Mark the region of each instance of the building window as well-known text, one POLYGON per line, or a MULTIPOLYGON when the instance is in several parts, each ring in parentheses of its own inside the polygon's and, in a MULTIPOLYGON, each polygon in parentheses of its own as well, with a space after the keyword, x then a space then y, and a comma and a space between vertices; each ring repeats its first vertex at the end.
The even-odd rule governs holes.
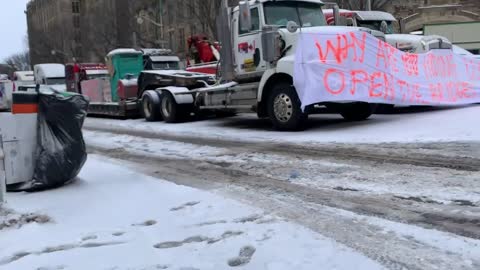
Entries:
POLYGON ((80 13, 80 3, 77 1, 73 1, 72 4, 72 13, 76 13, 76 14, 80 13))
POLYGON ((172 4, 170 3, 167 8, 167 12, 168 20, 169 27, 170 27, 174 24, 174 20, 175 14, 174 12, 175 10, 172 4))
POLYGON ((74 37, 74 41, 78 44, 80 44, 81 40, 81 36, 79 32, 76 32, 74 37))
POLYGON ((181 52, 183 52, 186 44, 185 39, 185 32, 184 28, 180 28, 178 32, 179 32, 179 41, 178 48, 179 46, 178 50, 181 52))
POLYGON ((194 24, 192 24, 191 27, 191 35, 194 36, 192 35, 197 35, 198 34, 197 30, 197 26, 194 24))
POLYGON ((190 18, 194 18, 195 16, 195 10, 196 0, 190 0, 192 1, 188 1, 188 5, 189 13, 190 18))
POLYGON ((177 16, 176 14, 177 18, 177 22, 178 21, 183 19, 184 10, 183 9, 183 4, 184 2, 180 0, 177 0, 177 16))
POLYGON ((80 28, 80 17, 78 16, 73 16, 73 24, 75 28, 80 28))
POLYGON ((175 41, 174 32, 172 31, 170 32, 169 33, 169 45, 171 49, 177 51, 175 48, 175 41))

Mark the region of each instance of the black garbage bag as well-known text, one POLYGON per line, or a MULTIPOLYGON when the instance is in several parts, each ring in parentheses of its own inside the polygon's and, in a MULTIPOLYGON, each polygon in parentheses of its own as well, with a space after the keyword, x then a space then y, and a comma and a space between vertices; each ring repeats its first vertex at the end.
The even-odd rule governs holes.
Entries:
POLYGON ((23 191, 38 191, 58 187, 74 179, 79 173, 87 159, 86 148, 82 133, 82 127, 86 116, 89 103, 87 99, 82 95, 71 93, 57 93, 48 94, 40 92, 39 97, 38 128, 38 147, 33 180, 22 187, 23 191))

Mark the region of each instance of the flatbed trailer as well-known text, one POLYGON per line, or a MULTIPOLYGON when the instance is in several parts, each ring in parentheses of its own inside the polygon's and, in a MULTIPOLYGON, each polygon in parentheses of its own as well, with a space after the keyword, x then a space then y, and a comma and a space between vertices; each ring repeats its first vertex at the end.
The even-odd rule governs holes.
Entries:
POLYGON ((91 116, 104 116, 126 118, 135 118, 142 117, 136 100, 131 101, 109 102, 93 102, 89 104, 88 114, 91 116))

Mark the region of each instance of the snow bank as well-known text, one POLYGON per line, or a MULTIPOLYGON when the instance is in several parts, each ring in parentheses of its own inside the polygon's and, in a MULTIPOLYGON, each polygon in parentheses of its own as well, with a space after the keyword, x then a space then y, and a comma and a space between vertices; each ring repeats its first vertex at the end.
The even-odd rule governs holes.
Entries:
POLYGON ((259 119, 253 114, 242 114, 236 117, 175 124, 169 124, 162 122, 146 122, 142 119, 121 121, 115 120, 88 118, 84 127, 88 128, 101 127, 108 127, 117 129, 138 130, 163 134, 170 134, 178 136, 198 136, 219 139, 230 139, 242 141, 268 141, 310 144, 330 142, 351 143, 416 142, 480 141, 480 126, 476 124, 480 113, 480 106, 476 106, 430 111, 421 111, 388 115, 374 115, 369 120, 360 122, 345 122, 340 115, 316 115, 310 117, 307 130, 300 132, 274 132, 268 120, 264 119, 259 119))

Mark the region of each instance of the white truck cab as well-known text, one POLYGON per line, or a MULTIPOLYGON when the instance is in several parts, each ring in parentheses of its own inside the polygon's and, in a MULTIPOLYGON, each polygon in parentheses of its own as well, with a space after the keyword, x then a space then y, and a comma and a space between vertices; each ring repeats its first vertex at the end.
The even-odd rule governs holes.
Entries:
POLYGON ((388 43, 400 50, 411 53, 425 53, 433 49, 452 49, 452 44, 447 38, 440 36, 434 35, 424 36, 408 34, 391 34, 385 36, 388 43))
POLYGON ((34 72, 35 84, 48 85, 54 89, 58 91, 66 91, 65 68, 64 64, 56 64, 50 63, 52 64, 38 64, 34 66, 34 72))
MULTIPOLYGON (((262 0, 241 1, 239 6, 232 8, 228 7, 227 0, 222 0, 221 12, 216 18, 221 45, 221 77, 213 86, 205 82, 198 87, 199 81, 189 84, 179 77, 189 75, 185 72, 176 74, 158 72, 159 83, 177 81, 177 84, 163 85, 151 91, 145 91, 140 99, 143 103, 144 115, 148 115, 147 120, 159 120, 153 115, 158 115, 154 110, 160 110, 162 118, 169 123, 179 121, 180 116, 189 115, 190 111, 208 110, 256 112, 259 117, 269 117, 275 129, 282 130, 296 130, 301 129, 309 113, 308 106, 305 111, 301 109, 301 103, 293 84, 293 77, 297 39, 301 31, 317 32, 326 27, 344 28, 341 26, 327 26, 322 10, 323 2, 318 0, 284 1, 262 0)), ((364 120, 372 114, 372 106, 366 103, 351 102, 343 104, 322 104, 330 107, 349 120, 364 120)), ((383 32, 362 28, 357 28, 384 40, 383 32)), ((191 78, 199 75, 191 74, 191 78)))

